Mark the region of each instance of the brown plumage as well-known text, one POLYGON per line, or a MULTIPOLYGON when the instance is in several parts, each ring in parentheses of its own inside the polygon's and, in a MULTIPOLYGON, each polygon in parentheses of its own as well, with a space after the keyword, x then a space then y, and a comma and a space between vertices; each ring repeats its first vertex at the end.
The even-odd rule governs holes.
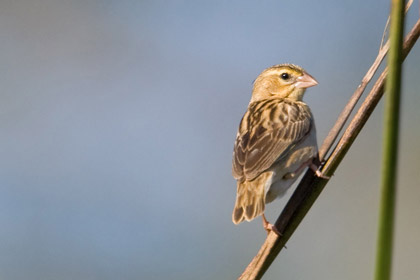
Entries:
POLYGON ((264 213, 265 205, 278 197, 282 196, 306 166, 310 165, 313 159, 317 154, 317 147, 314 121, 310 109, 302 100, 306 88, 317 84, 316 80, 298 66, 290 64, 281 64, 269 68, 263 71, 255 81, 251 100, 247 110, 241 121, 234 146, 232 172, 234 177, 237 181, 237 196, 232 218, 235 225, 245 220, 249 221, 264 213))

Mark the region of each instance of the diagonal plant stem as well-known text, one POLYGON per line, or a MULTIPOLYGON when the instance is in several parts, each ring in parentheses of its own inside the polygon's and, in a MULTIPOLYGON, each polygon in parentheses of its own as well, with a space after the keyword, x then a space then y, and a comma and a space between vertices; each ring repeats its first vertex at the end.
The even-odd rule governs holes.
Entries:
POLYGON ((388 51, 389 47, 389 42, 388 40, 380 50, 377 57, 357 88, 340 114, 336 122, 331 130, 330 130, 321 147, 319 150, 319 157, 321 161, 322 161, 334 143, 343 127, 364 91, 379 67, 384 58, 388 51))
MULTIPOLYGON (((388 24, 389 17, 385 27, 385 28, 380 47, 379 52, 374 62, 369 69, 363 78, 361 82, 344 108, 340 114, 336 122, 325 139, 319 151, 319 159, 322 161, 336 140, 340 132, 344 126, 350 115, 364 91, 376 72, 388 51, 389 49, 389 39, 384 45, 383 43, 388 24)), ((405 13, 407 13, 413 1, 411 0, 406 4, 405 13)))
MULTIPOLYGON (((295 230, 311 207, 329 180, 327 180, 314 176, 313 171, 308 170, 304 176, 274 225, 282 233, 281 237, 271 231, 257 254, 239 278, 243 280, 260 279, 269 267, 295 230)), ((373 111, 383 94, 385 78, 388 70, 386 68, 382 73, 349 125, 334 150, 328 158, 322 169, 323 174, 330 176, 332 175, 342 160, 373 111)), ((404 42, 403 51, 403 60, 412 49, 420 34, 420 20, 418 20, 414 27, 406 37, 404 42)))

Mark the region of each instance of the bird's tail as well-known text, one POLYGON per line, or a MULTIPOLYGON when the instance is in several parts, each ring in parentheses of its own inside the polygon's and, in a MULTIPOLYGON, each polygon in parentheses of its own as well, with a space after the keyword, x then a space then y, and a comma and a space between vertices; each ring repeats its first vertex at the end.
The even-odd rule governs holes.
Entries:
POLYGON ((244 220, 250 221, 256 217, 264 213, 265 205, 265 188, 268 180, 272 181, 270 180, 273 172, 266 172, 259 175, 255 180, 249 181, 237 182, 237 195, 235 204, 234 209, 232 215, 232 220, 234 224, 238 224, 244 220))

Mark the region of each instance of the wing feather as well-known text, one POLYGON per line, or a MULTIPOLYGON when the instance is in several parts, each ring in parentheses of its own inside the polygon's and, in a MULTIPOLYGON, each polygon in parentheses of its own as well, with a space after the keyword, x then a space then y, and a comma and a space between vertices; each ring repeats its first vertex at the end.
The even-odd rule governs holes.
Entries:
POLYGON ((249 108, 242 119, 234 146, 232 172, 235 179, 240 180, 253 180, 260 174, 272 166, 272 164, 286 156, 290 150, 307 136, 313 125, 313 118, 308 106, 302 102, 296 102, 285 99, 274 99, 270 100, 264 100, 250 104, 249 108))

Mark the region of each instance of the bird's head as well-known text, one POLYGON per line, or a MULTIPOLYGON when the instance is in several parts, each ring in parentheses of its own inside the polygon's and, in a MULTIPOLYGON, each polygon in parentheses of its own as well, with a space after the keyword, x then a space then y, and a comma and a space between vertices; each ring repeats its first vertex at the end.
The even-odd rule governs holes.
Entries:
POLYGON ((306 88, 317 85, 319 83, 301 67, 291 64, 280 64, 267 68, 255 79, 251 102, 269 98, 287 98, 298 101, 302 100, 306 88))

